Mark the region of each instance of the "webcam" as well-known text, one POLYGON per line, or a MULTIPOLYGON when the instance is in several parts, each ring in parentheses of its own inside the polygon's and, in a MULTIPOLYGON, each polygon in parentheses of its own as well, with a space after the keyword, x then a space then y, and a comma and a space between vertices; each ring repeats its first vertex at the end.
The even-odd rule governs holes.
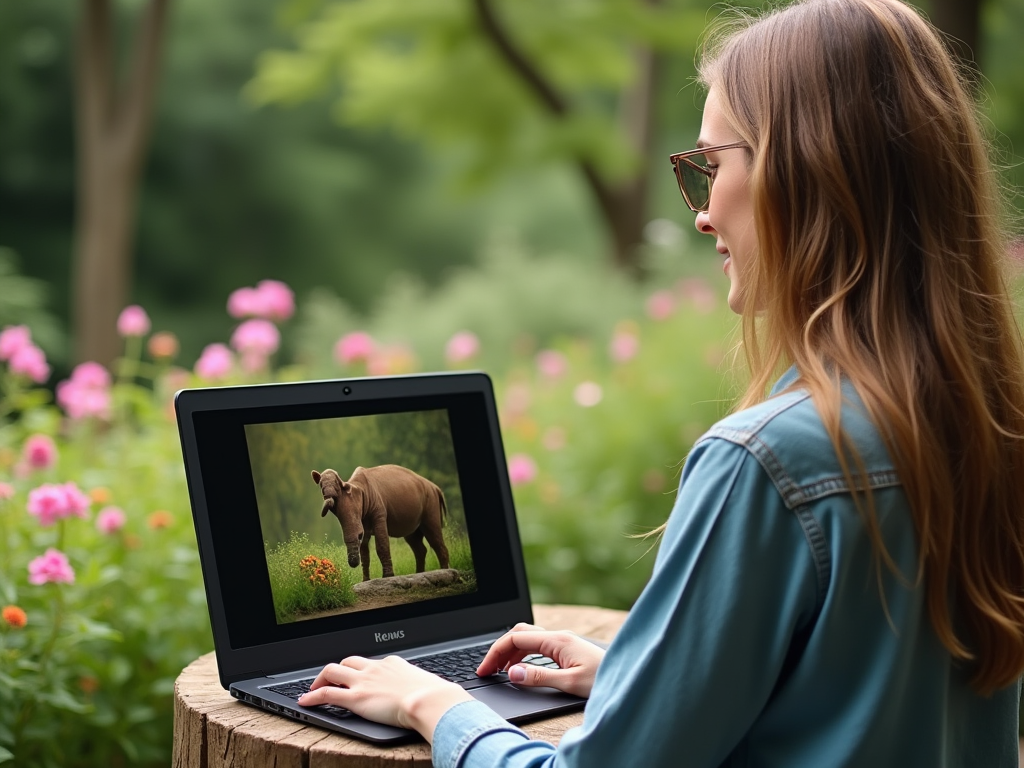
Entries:
POLYGON ((344 386, 342 391, 344 395, 349 395, 353 392, 350 386, 344 386))

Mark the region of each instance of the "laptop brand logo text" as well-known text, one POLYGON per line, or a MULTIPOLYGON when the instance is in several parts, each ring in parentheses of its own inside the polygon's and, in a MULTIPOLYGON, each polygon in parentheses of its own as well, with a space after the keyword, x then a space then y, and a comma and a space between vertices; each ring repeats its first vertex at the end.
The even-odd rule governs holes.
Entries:
POLYGON ((405 638, 405 633, 403 629, 399 631, 384 633, 375 633, 374 636, 376 642, 378 643, 396 640, 405 638))

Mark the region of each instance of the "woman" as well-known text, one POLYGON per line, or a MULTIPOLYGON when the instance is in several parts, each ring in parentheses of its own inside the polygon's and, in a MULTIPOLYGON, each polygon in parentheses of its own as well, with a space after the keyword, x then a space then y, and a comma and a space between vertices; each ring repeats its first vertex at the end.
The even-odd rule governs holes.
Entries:
POLYGON ((737 411, 699 440, 687 459, 674 511, 665 526, 654 573, 607 654, 568 634, 520 626, 495 643, 478 670, 484 676, 510 664, 510 678, 589 695, 583 726, 567 733, 558 748, 530 740, 460 690, 394 658, 377 662, 355 657, 325 668, 302 704, 336 703, 371 718, 415 728, 431 741, 438 766, 958 766, 1016 766, 1019 680, 1024 664, 1024 378, 1016 328, 998 266, 1006 247, 998 228, 998 195, 972 102, 934 30, 898 0, 808 0, 766 16, 726 38, 706 55, 700 72, 708 94, 697 151, 672 156, 686 203, 695 211, 698 230, 713 237, 730 281, 729 306, 741 315, 752 382, 737 411), (550 655, 562 670, 527 669, 517 663, 530 651, 550 655))

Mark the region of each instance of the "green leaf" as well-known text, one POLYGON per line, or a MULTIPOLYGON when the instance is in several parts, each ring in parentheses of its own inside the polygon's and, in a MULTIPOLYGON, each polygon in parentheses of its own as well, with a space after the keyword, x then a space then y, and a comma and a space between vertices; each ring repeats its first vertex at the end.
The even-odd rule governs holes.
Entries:
POLYGON ((14 759, 15 756, 14 753, 4 747, 0 746, 0 763, 9 761, 14 759))

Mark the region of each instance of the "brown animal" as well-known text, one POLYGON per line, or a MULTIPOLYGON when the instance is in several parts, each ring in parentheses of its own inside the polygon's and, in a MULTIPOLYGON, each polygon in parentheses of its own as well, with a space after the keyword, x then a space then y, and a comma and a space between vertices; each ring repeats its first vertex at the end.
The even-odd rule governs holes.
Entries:
POLYGON ((357 467, 348 481, 343 481, 335 470, 312 471, 312 478, 320 487, 324 499, 321 515, 333 512, 341 524, 350 567, 362 564, 364 581, 369 580, 369 537, 375 537, 375 547, 385 578, 394 576, 390 550, 390 537, 403 537, 414 553, 417 573, 425 571, 426 547, 423 542, 424 537, 436 555, 441 569, 449 568, 449 555, 442 536, 443 519, 447 514, 445 496, 437 485, 407 468, 395 465, 382 465, 368 468, 357 467))

